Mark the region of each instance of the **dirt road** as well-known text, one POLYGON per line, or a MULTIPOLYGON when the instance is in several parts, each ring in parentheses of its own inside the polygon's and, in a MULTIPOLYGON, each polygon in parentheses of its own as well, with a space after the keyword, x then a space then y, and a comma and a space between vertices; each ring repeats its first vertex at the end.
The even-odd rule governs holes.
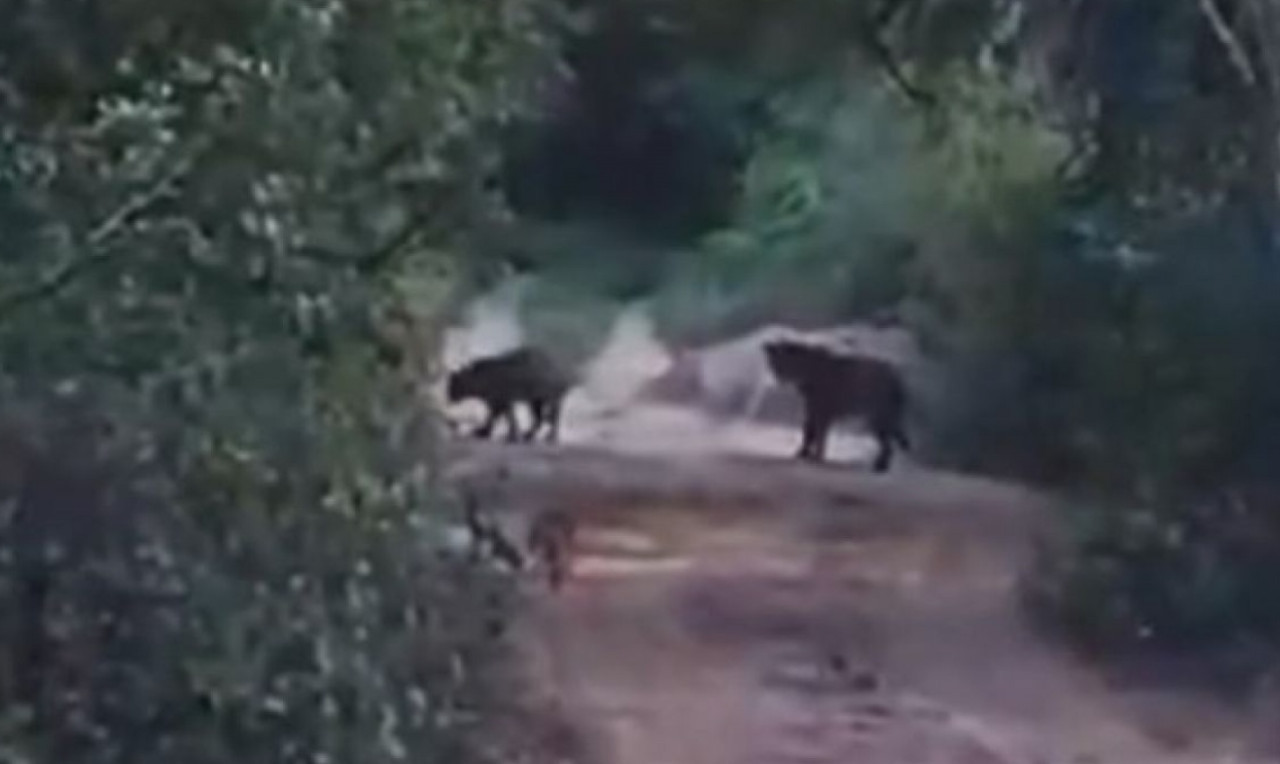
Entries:
MULTIPOLYGON (((847 464, 815 468, 781 458, 692 446, 716 442, 707 429, 671 432, 681 413, 657 410, 613 418, 614 433, 648 430, 622 451, 597 431, 578 428, 579 444, 557 448, 468 445, 458 467, 501 491, 513 522, 546 505, 570 509, 583 523, 575 578, 561 594, 539 593, 519 631, 533 686, 586 736, 593 764, 822 764, 826 762, 976 764, 1003 762, 1165 764, 1258 760, 1244 757, 1239 719, 1203 697, 1107 685, 1101 675, 1035 636, 1018 614, 1014 583, 1038 509, 1037 498, 1019 489, 910 468, 882 478, 847 464), (671 442, 657 439, 654 423, 665 423, 671 442)), ((771 446, 781 435, 763 433, 758 440, 771 446)))

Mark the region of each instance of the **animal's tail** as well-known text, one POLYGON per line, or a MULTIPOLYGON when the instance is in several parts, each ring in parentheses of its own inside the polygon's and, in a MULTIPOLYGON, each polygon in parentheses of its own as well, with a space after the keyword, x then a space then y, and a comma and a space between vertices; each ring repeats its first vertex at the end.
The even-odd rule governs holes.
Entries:
POLYGON ((895 388, 892 404, 893 411, 891 432, 892 438, 903 451, 911 451, 911 443, 906 428, 906 421, 908 416, 909 398, 905 383, 899 380, 895 388))

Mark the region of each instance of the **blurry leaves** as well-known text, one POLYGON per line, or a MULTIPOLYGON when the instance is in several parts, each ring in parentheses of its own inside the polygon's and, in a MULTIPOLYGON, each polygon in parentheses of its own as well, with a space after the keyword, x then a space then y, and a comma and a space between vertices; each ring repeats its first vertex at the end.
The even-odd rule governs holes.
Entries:
POLYGON ((678 334, 747 326, 754 320, 829 321, 891 305, 902 292, 902 254, 921 220, 911 162, 918 149, 914 140, 915 123, 870 82, 830 75, 778 96, 769 105, 768 127, 759 130, 739 181, 739 197, 730 224, 702 238, 697 249, 679 258, 671 272, 673 283, 660 298, 664 307, 658 313, 664 329, 678 334))
POLYGON ((1040 553, 1039 568, 1028 581, 1027 592, 1038 613, 1067 630, 1073 637, 1095 647, 1125 649, 1144 644, 1180 648, 1212 646, 1245 638, 1268 637, 1278 625, 1268 604, 1272 596, 1268 583, 1277 574, 1275 525, 1256 516, 1274 509, 1259 502, 1251 506, 1232 503, 1227 497, 1202 495, 1196 499, 1157 497, 1147 506, 1125 506, 1096 501, 1078 503, 1063 510, 1068 532, 1064 545, 1040 553))
MULTIPOLYGON (((10 556, 0 572, 7 660, 39 646, 39 685, 31 696, 0 683, 6 707, 26 699, 38 713, 16 723, 5 742, 29 747, 32 759, 74 762, 219 761, 389 762, 426 756, 458 761, 468 749, 485 681, 488 613, 471 604, 474 591, 497 585, 459 563, 425 556, 418 540, 438 497, 429 458, 430 416, 418 389, 458 243, 496 207, 478 180, 493 168, 496 128, 526 107, 550 56, 532 8, 519 0, 366 3, 322 0, 214 3, 44 0, 13 7, 0 42, 6 122, 0 129, 0 380, 12 449, 2 454, 16 527, 32 526, 66 557, 53 569, 36 556, 10 556), (87 483, 78 471, 91 465, 104 476, 87 483)), ((5 547, 22 546, 11 528, 3 537, 5 547)))
POLYGON ((1274 500, 1263 490, 1225 510, 1221 492, 1272 484, 1263 465, 1274 461, 1279 429, 1276 368, 1264 340, 1280 326, 1276 309, 1274 99, 1263 89, 1241 88, 1238 57, 1272 32, 1241 21, 1251 13, 1244 4, 1214 4, 1232 17, 1206 15, 1203 3, 1142 3, 1023 6, 1033 21, 1022 50, 1032 83, 996 66, 951 67, 948 100, 933 128, 940 149, 928 159, 944 169, 934 197, 950 214, 949 225, 933 231, 922 251, 933 312, 950 370, 938 441, 947 457, 967 467, 1034 475, 1088 496, 1067 518, 1071 537, 1041 560, 1047 565, 1030 579, 1061 626, 1102 642, 1201 645, 1278 633, 1260 585, 1274 576, 1280 552, 1274 533, 1274 500), (1224 45, 1222 24, 1231 24, 1248 44, 1224 45), (1250 529, 1257 541, 1242 544, 1242 526, 1250 529))

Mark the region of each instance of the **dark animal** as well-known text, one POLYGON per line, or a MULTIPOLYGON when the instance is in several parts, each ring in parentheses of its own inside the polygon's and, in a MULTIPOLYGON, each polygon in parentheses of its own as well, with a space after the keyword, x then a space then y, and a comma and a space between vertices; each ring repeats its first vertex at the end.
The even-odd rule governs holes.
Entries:
POLYGON ((819 346, 792 340, 777 340, 766 344, 764 350, 770 370, 780 382, 794 386, 800 394, 804 407, 804 418, 798 458, 823 461, 830 428, 838 419, 848 416, 858 416, 865 419, 879 446, 872 468, 877 472, 887 471, 891 465, 896 445, 906 451, 910 447, 904 426, 907 398, 904 382, 895 368, 885 361, 865 356, 839 352, 819 346))
POLYGON ((545 569, 549 585, 553 591, 559 590, 571 574, 573 546, 577 530, 577 522, 570 514, 562 510, 553 510, 542 511, 534 518, 529 527, 526 542, 527 550, 545 569))
POLYGON ((500 419, 506 424, 508 440, 533 440, 544 427, 547 443, 558 440, 560 417, 563 399, 576 382, 575 377, 543 352, 534 348, 523 347, 474 361, 448 376, 446 394, 450 404, 469 399, 478 399, 487 406, 487 419, 474 431, 476 436, 487 439, 500 419), (528 430, 521 436, 515 412, 516 404, 523 402, 529 406, 533 420, 528 430))

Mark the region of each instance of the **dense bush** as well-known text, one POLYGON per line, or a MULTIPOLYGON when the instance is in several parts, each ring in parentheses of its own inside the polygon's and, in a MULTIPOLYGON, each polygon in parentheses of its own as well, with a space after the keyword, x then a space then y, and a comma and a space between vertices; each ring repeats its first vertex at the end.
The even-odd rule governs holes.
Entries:
MULTIPOLYGON (((127 482, 118 473, 124 454, 103 465, 71 450, 100 422, 49 413, 39 418, 46 433, 51 424, 66 428, 65 440, 26 454, 10 526, 4 572, 6 662, 14 671, 5 693, 7 761, 402 761, 411 756, 478 760, 478 729, 490 702, 484 696, 497 646, 486 604, 502 593, 501 584, 462 562, 427 555, 425 515, 410 515, 370 479, 367 466, 337 452, 315 464, 296 457, 284 469, 211 433, 204 451, 187 455, 180 485, 158 470, 127 482)), ((353 433, 333 433, 342 451, 362 450, 353 433)), ((6 466, 15 467, 16 445, 6 466)))
POLYGON ((685 44, 683 26, 672 17, 688 12, 645 2, 575 3, 576 11, 563 39, 566 78, 543 115, 510 132, 502 182, 515 210, 533 219, 571 224, 602 223, 635 240, 661 244, 682 240, 721 223, 734 197, 733 181, 741 159, 742 100, 730 78, 711 76, 696 63, 704 53, 685 44))
POLYGON ((1085 646, 1107 650, 1153 647, 1179 649, 1273 641, 1280 623, 1269 582, 1280 572, 1280 528, 1275 521, 1275 497, 1242 491, 1202 497, 1198 501, 1182 496, 1125 505, 1112 500, 1074 500, 1063 508, 1066 525, 1057 544, 1046 545, 1038 559, 1038 567, 1024 585, 1028 603, 1039 618, 1066 629, 1070 636, 1085 646))
MULTIPOLYGON (((1049 549, 1030 586, 1039 610, 1088 640, 1201 647, 1246 635, 1280 638, 1262 583, 1274 575, 1280 556, 1268 464, 1277 452, 1277 367, 1266 344, 1280 326, 1276 286, 1273 188, 1255 176, 1274 178, 1275 158, 1253 131, 1271 130, 1272 93, 1241 91, 1229 41, 1270 33, 1233 16, 1225 32, 1193 5, 1173 3, 1141 12, 1099 7, 1066 31, 1062 50, 1029 49, 1028 58, 1067 58, 1077 69, 1068 83, 1047 75, 1014 102, 963 97, 949 101, 944 112, 975 120, 981 131, 958 130, 954 118, 942 119, 940 188, 959 192, 940 206, 953 224, 933 229, 935 244, 922 247, 925 314, 950 369, 937 444, 940 457, 967 467, 1038 477, 1085 499, 1063 502, 1064 542, 1049 549), (1067 151, 1044 152, 1036 133, 1064 142, 1067 151), (1102 105, 1090 115, 1081 101, 1102 105)), ((1248 76, 1275 78, 1259 58, 1248 76)))
POLYGON ((5 761, 112 762, 378 762, 483 758, 477 735, 491 650, 486 576, 427 553, 443 507, 432 456, 434 424, 421 390, 431 369, 432 332, 447 289, 449 250, 491 207, 479 183, 495 163, 492 134, 532 93, 547 56, 537 17, 517 0, 353 2, 233 0, 216 3, 48 0, 7 6, 0 36, 0 355, 1 473, 5 506, 0 594, 4 628, 0 690, 5 761))
MULTIPOLYGON (((1055 399, 1058 448, 1068 468, 1056 477, 1091 489, 1104 497, 1064 512, 1063 518, 1076 542, 1053 565, 1052 588, 1068 628, 1118 637, 1144 633, 1149 640, 1184 646, 1212 643, 1244 634, 1274 638, 1278 635, 1272 599, 1264 583, 1280 569, 1280 541, 1277 537, 1274 478, 1268 466, 1277 452, 1277 369, 1264 341, 1280 323, 1266 277, 1232 255, 1218 257, 1211 266, 1199 254, 1174 251, 1135 274, 1116 280, 1116 302, 1092 326, 1076 325, 1079 341, 1067 346, 1071 384, 1051 393, 1043 378, 1019 391, 1023 400, 1055 399)), ((1196 241, 1189 231, 1183 242, 1196 241)))

